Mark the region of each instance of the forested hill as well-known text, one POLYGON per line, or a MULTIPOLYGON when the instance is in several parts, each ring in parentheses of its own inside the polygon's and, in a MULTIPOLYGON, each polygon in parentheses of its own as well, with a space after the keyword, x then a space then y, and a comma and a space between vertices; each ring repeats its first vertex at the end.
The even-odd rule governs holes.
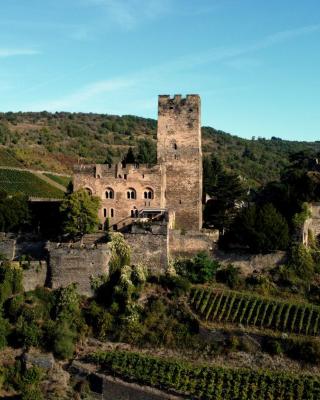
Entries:
MULTIPOLYGON (((0 113, 0 165, 50 170, 58 172, 71 172, 72 165, 78 162, 95 162, 116 161, 120 160, 130 147, 136 147, 139 142, 147 140, 156 146, 156 120, 132 116, 116 116, 103 114, 69 113, 14 113, 0 113)), ((205 155, 213 153, 219 158, 228 169, 233 169, 247 179, 250 184, 255 186, 278 178, 279 172, 288 162, 289 154, 302 150, 309 149, 320 152, 320 142, 294 142, 273 138, 269 140, 261 138, 251 140, 243 139, 209 127, 204 127, 202 131, 203 137, 203 151, 205 155)))

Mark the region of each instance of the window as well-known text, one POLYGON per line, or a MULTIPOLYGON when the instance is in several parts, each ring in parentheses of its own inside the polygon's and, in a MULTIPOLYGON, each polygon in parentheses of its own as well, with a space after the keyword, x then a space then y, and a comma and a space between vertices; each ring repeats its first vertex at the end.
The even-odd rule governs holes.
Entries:
POLYGON ((150 188, 146 188, 144 192, 144 199, 153 199, 154 197, 154 193, 152 189, 150 188))
POLYGON ((107 211, 107 210, 105 207, 103 210, 103 214, 104 218, 106 218, 108 214, 107 211))
POLYGON ((115 214, 114 211, 114 210, 112 207, 110 210, 110 214, 111 218, 113 218, 115 214))
POLYGON ((112 188, 107 188, 105 194, 105 198, 108 199, 114 199, 114 192, 112 188))
POLYGON ((92 196, 93 193, 91 189, 86 187, 85 189, 90 196, 92 196))
POLYGON ((174 144, 172 145, 174 150, 177 150, 177 144, 176 143, 172 143, 174 144))
POLYGON ((136 199, 136 190, 132 188, 129 188, 127 192, 127 199, 136 199))

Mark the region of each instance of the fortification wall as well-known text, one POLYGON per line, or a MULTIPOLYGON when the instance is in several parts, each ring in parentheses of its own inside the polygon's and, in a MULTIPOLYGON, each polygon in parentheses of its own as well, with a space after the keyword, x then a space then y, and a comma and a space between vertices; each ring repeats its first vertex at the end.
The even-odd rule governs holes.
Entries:
POLYGON ((152 225, 144 228, 143 226, 134 226, 132 232, 123 234, 131 249, 131 260, 132 264, 136 264, 140 263, 146 266, 151 274, 158 275, 165 272, 168 266, 169 244, 168 228, 166 224, 164 225, 152 225))
POLYGON ((90 283, 91 278, 103 274, 108 274, 109 270, 109 263, 111 254, 108 245, 103 244, 92 247, 83 247, 79 245, 51 243, 47 247, 49 251, 50 278, 49 285, 53 288, 64 287, 74 282, 77 283, 79 293, 85 295, 90 296, 93 294, 90 283))
POLYGON ((16 237, 12 234, 9 234, 1 232, 0 235, 0 253, 5 256, 8 260, 13 260, 15 256, 16 237))
POLYGON ((216 245, 219 235, 218 231, 207 232, 197 231, 189 231, 185 232, 178 230, 169 230, 169 242, 170 256, 171 258, 184 257, 191 257, 200 252, 203 251, 210 253, 212 252, 216 245))
POLYGON ((48 266, 46 261, 32 261, 24 264, 26 264, 23 270, 23 285, 24 291, 31 291, 36 289, 36 287, 44 287, 46 284, 48 276, 47 277, 48 271, 48 266))
POLYGON ((259 272, 270 269, 276 266, 283 264, 287 261, 287 257, 286 252, 280 251, 268 254, 261 254, 255 255, 245 254, 229 253, 225 253, 219 250, 214 250, 213 257, 217 260, 223 265, 228 266, 226 265, 231 264, 239 268, 244 275, 249 275, 255 272, 259 272))

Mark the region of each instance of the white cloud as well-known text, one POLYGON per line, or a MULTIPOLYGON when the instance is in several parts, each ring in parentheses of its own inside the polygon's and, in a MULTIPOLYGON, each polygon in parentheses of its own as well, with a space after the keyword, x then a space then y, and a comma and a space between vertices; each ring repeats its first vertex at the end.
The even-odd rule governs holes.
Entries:
POLYGON ((0 48, 0 58, 10 57, 15 56, 35 55, 40 54, 40 52, 36 50, 32 49, 22 48, 0 48))
POLYGON ((35 105, 34 109, 51 111, 64 110, 75 110, 85 102, 102 94, 109 93, 123 89, 127 89, 131 87, 136 85, 138 83, 133 79, 122 79, 113 79, 95 82, 88 85, 76 91, 69 95, 63 97, 59 99, 45 103, 35 105))

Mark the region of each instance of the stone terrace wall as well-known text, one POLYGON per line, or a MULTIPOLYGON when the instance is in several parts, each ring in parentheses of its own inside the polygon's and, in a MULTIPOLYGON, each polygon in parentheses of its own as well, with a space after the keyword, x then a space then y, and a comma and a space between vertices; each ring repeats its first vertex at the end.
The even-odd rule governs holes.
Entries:
POLYGON ((125 233, 124 236, 131 249, 131 260, 132 264, 136 264, 140 263, 146 266, 151 274, 158 275, 166 271, 168 264, 169 242, 168 229, 167 224, 159 225, 154 224, 146 227, 137 225, 133 226, 131 233, 125 233))
POLYGON ((212 252, 218 239, 218 232, 214 231, 209 232, 199 231, 188 231, 182 234, 180 230, 169 230, 169 240, 170 256, 171 258, 184 257, 191 257, 200 252, 201 251, 212 252))
POLYGON ((256 271, 257 272, 270 269, 273 267, 286 263, 286 253, 282 251, 278 251, 273 253, 267 254, 249 255, 251 254, 225 253, 221 251, 217 250, 213 254, 214 258, 218 260, 222 264, 226 266, 229 264, 232 264, 236 267, 240 268, 241 272, 245 275, 249 275, 256 271))
POLYGON ((74 360, 69 368, 69 372, 76 382, 87 381, 94 396, 94 398, 104 400, 179 400, 185 398, 180 396, 173 395, 148 386, 141 385, 131 382, 127 382, 111 376, 96 372, 93 366, 74 360))
POLYGON ((108 245, 104 244, 87 247, 76 244, 69 244, 49 243, 47 247, 49 251, 50 279, 49 285, 53 288, 64 287, 74 282, 78 284, 78 290, 80 294, 89 296, 93 295, 90 283, 91 277, 109 273, 109 262, 111 254, 108 245))

